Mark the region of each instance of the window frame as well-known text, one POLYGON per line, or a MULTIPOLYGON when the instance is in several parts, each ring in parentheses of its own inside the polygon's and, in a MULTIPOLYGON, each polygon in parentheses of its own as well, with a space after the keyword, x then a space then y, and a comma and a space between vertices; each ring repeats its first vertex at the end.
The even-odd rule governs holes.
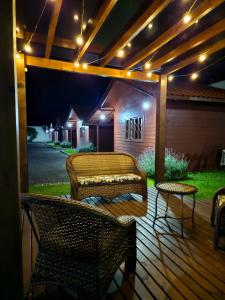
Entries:
POLYGON ((128 119, 125 120, 125 140, 128 141, 138 142, 142 142, 144 138, 144 116, 141 116, 137 117, 132 117, 128 119), (138 128, 136 132, 135 129, 135 121, 138 120, 137 126, 139 127, 141 124, 140 135, 142 137, 138 138, 135 138, 135 133, 138 132, 138 128))

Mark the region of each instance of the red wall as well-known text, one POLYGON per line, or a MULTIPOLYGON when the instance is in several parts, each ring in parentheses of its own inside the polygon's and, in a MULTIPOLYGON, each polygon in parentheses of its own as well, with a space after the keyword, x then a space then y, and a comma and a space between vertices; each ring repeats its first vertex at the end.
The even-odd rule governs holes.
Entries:
MULTIPOLYGON (((225 149, 225 105, 221 104, 215 104, 203 102, 191 102, 180 100, 172 101, 168 99, 167 112, 167 122, 166 145, 168 148, 172 148, 175 152, 184 153, 189 160, 190 158, 189 170, 196 170, 211 169, 218 167, 218 161, 221 153, 221 149, 225 149)), ((155 139, 156 103, 154 98, 146 95, 130 86, 121 82, 115 82, 108 96, 115 106, 114 123, 114 151, 127 152, 137 156, 149 147, 154 147, 155 143, 155 139), (144 115, 144 142, 125 141, 125 120, 131 117, 139 117, 144 115), (143 110, 142 105, 144 101, 151 101, 151 107, 148 111, 143 110)))

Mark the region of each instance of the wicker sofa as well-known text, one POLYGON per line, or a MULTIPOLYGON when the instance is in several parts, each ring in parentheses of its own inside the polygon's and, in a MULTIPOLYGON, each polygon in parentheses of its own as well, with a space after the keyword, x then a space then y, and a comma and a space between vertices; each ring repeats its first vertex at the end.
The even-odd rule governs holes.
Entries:
POLYGON ((128 274, 135 271, 136 263, 136 223, 133 218, 125 216, 116 218, 110 213, 79 201, 63 199, 48 196, 29 194, 23 194, 21 197, 21 204, 29 219, 39 247, 35 265, 32 275, 30 287, 31 293, 33 285, 44 285, 49 283, 65 287, 77 295, 77 298, 82 300, 89 299, 97 300, 104 299, 107 293, 108 287, 114 274, 122 262, 125 261, 125 270, 128 274), (31 214, 33 214, 35 221, 31 218, 31 214))
POLYGON ((88 197, 95 196, 99 196, 108 199, 112 199, 123 194, 134 193, 142 195, 144 200, 147 200, 147 176, 138 168, 136 160, 133 156, 125 153, 107 152, 98 152, 96 153, 81 153, 72 155, 67 158, 66 166, 71 182, 71 197, 75 199, 81 200, 88 197))

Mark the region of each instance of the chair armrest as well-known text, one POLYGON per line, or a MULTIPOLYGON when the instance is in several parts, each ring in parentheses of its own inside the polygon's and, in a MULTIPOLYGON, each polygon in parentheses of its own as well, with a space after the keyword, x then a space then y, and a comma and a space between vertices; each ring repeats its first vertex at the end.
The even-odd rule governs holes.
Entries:
POLYGON ((213 196, 212 200, 212 204, 211 219, 211 225, 214 226, 215 218, 215 211, 216 205, 218 198, 219 195, 223 195, 224 194, 225 196, 225 187, 222 187, 218 189, 213 196))

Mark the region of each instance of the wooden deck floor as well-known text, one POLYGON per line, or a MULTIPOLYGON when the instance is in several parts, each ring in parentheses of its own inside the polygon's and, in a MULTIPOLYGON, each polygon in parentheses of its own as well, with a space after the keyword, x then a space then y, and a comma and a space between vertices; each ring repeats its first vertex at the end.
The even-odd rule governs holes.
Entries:
MULTIPOLYGON (((156 191, 152 187, 149 191, 149 197, 148 202, 141 201, 136 197, 127 196, 121 197, 110 203, 96 198, 90 198, 86 200, 89 203, 108 210, 116 216, 127 215, 134 216, 137 222, 137 260, 136 275, 131 275, 128 279, 123 272, 123 264, 118 270, 110 286, 109 290, 108 299, 115 300, 125 299, 129 300, 134 299, 189 299, 225 299, 225 251, 213 249, 213 229, 210 224, 209 220, 211 205, 210 201, 197 201, 195 214, 196 228, 192 230, 192 225, 190 220, 186 220, 184 226, 184 240, 180 236, 180 221, 170 219, 167 223, 163 218, 157 221, 154 230, 152 226, 154 214, 155 195, 156 191)), ((180 200, 172 196, 169 206, 169 213, 179 217, 180 209, 180 200)), ((157 212, 163 214, 165 207, 165 200, 161 195, 157 212)), ((185 214, 190 216, 191 210, 191 201, 187 200, 185 208, 185 214)), ((25 249, 24 252, 27 258, 27 252, 25 249)), ((30 267, 26 265, 27 272, 30 267)))

